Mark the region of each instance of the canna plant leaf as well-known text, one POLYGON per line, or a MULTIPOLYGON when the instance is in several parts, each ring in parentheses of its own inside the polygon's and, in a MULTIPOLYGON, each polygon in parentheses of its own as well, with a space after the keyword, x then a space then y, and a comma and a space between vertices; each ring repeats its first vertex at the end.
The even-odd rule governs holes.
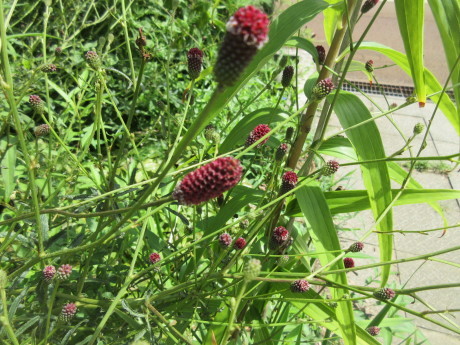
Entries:
MULTIPOLYGON (((296 191, 296 197, 304 217, 308 224, 309 234, 317 251, 324 253, 318 255, 320 262, 324 266, 333 261, 340 252, 336 252, 341 249, 336 230, 324 195, 317 182, 312 181, 307 184, 296 191)), ((351 301, 338 302, 336 314, 340 329, 340 333, 346 344, 352 345, 357 344, 356 339, 356 332, 354 320, 353 307, 351 301)), ((345 273, 340 273, 332 276, 330 279, 341 284, 347 285, 347 278, 345 273)), ((341 298, 346 291, 342 289, 334 288, 330 288, 332 298, 337 299, 341 298)), ((344 267, 342 259, 332 266, 338 269, 344 267)))
POLYGON ((423 55, 424 29, 424 12, 425 0, 395 0, 395 5, 399 28, 403 41, 412 76, 414 83, 417 96, 420 107, 424 106, 426 102, 426 92, 423 55))
MULTIPOLYGON (((343 191, 325 192, 324 194, 331 212, 333 214, 356 212, 366 210, 371 208, 371 204, 366 190, 351 190, 349 191, 343 191)), ((423 203, 427 203, 440 213, 437 209, 440 206, 435 202, 445 200, 451 200, 460 198, 460 190, 440 189, 405 189, 399 199, 396 201, 395 206, 423 203), (432 204, 438 205, 435 208, 432 204)), ((303 215, 297 200, 293 199, 288 203, 286 210, 286 216, 299 217, 303 215)), ((393 189, 391 194, 396 195, 399 191, 399 189, 393 189)))
MULTIPOLYGON (((438 28, 442 41, 449 69, 450 71, 453 68, 456 60, 460 54, 460 4, 458 1, 434 0, 427 0, 430 6, 438 28)), ((453 90, 457 104, 460 104, 460 88, 458 84, 460 81, 460 67, 458 64, 452 75, 452 79, 451 81, 454 86, 453 90)), ((458 116, 460 117, 460 112, 458 116)))
MULTIPOLYGON (((371 207, 375 219, 378 219, 387 207, 392 202, 391 186, 388 169, 385 161, 373 163, 363 164, 360 166, 364 184, 368 192, 371 207)), ((375 122, 369 122, 358 127, 348 130, 346 133, 356 151, 359 160, 372 160, 386 157, 380 133, 375 122)), ((362 101, 356 95, 346 92, 341 92, 334 107, 334 110, 338 117, 341 124, 344 129, 348 128, 372 117, 369 111, 362 101)), ((393 238, 391 234, 385 234, 386 231, 391 231, 393 226, 392 217, 392 212, 390 209, 377 226, 377 230, 383 232, 379 234, 380 257, 381 261, 391 261, 393 245, 393 238)), ((381 284, 385 285, 389 277, 390 271, 390 266, 383 266, 381 272, 381 284)))

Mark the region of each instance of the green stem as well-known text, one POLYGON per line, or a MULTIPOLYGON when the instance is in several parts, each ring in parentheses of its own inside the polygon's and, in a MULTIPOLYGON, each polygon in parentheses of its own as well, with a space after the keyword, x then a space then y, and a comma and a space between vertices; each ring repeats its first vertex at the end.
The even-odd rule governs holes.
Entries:
POLYGON ((232 331, 237 311, 243 295, 246 289, 248 281, 244 278, 243 281, 238 293, 237 297, 235 300, 235 302, 231 304, 231 312, 230 314, 227 328, 226 328, 220 344, 223 345, 227 344, 227 340, 231 331, 232 331))
MULTIPOLYGON (((122 158, 124 154, 124 150, 128 140, 128 137, 131 135, 130 132, 132 120, 135 112, 137 100, 140 92, 142 79, 145 67, 146 61, 144 58, 142 58, 138 76, 136 80, 136 84, 134 93, 126 125, 126 130, 123 134, 122 140, 120 145, 119 152, 114 162, 108 184, 108 190, 112 190, 117 170, 122 158)), ((124 8, 124 0, 121 2, 124 8)), ((127 40, 128 48, 130 43, 127 40)), ((134 81, 134 71, 132 71, 134 81)), ((132 64, 132 59, 130 59, 130 60, 132 64)), ((125 34, 127 35, 127 31, 125 34)), ((130 55, 130 49, 129 52, 130 55)))
MULTIPOLYGON (((0 322, 5 328, 8 335, 8 336, 13 343, 15 345, 19 345, 19 343, 17 339, 13 329, 9 321, 8 308, 5 289, 3 286, 0 286, 0 293, 2 301, 3 309, 3 316, 0 317, 0 322)), ((1 10, 0 14, 3 19, 3 10, 1 10)))
POLYGON ((2 86, 7 95, 9 104, 12 111, 16 130, 19 141, 28 173, 33 205, 36 224, 38 243, 38 252, 40 256, 44 251, 43 241, 42 226, 40 215, 40 210, 39 201, 37 193, 38 192, 36 184, 34 168, 31 161, 19 116, 19 113, 16 105, 13 87, 14 83, 12 78, 7 48, 6 29, 4 19, 3 0, 0 0, 0 33, 3 44, 1 48, 2 52, 2 56, 1 57, 6 84, 2 86))
POLYGON ((59 280, 57 280, 52 293, 51 297, 49 301, 47 316, 46 321, 45 332, 45 336, 44 341, 45 339, 45 344, 47 343, 49 335, 49 331, 50 325, 51 315, 55 299, 59 286, 60 283, 59 280))

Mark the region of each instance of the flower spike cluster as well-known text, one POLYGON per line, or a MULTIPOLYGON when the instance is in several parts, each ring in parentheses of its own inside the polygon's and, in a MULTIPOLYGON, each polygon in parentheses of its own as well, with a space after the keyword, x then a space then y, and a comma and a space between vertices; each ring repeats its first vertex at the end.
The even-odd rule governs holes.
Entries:
POLYGON ((242 168, 239 160, 229 157, 221 157, 211 162, 188 174, 184 178, 176 188, 173 194, 173 198, 183 205, 197 205, 220 196, 226 191, 232 188, 240 181, 242 174, 242 168))
MULTIPOLYGON (((246 140, 245 145, 247 147, 255 143, 256 142, 271 131, 270 127, 268 125, 264 124, 260 124, 253 129, 246 140)), ((269 137, 267 137, 258 144, 257 147, 259 147, 266 143, 268 141, 269 137)))
POLYGON ((232 86, 250 62, 259 49, 268 41, 268 32, 269 20, 266 14, 252 6, 247 6, 239 9, 236 12, 229 20, 226 25, 227 32, 219 52, 217 61, 214 70, 216 80, 221 87, 226 86, 232 86))

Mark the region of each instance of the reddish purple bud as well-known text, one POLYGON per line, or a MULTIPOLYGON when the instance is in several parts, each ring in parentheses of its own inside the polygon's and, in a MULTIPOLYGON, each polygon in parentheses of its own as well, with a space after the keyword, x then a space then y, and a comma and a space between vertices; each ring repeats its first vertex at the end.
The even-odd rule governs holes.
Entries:
POLYGON ((272 239, 280 245, 289 239, 289 232, 285 227, 281 226, 275 228, 272 235, 272 239))
POLYGON ((356 242, 349 246, 348 252, 349 251, 352 252, 359 252, 363 250, 364 246, 365 245, 361 242, 356 242))
POLYGON ((250 62, 256 53, 268 40, 268 31, 269 21, 266 14, 252 6, 247 6, 239 9, 229 20, 226 25, 227 32, 219 52, 217 61, 214 70, 216 79, 220 86, 232 86, 250 62))
POLYGON ((347 268, 351 268, 355 267, 354 259, 346 257, 348 258, 344 258, 343 263, 344 261, 344 267, 347 268))
POLYGON ((294 74, 294 70, 293 66, 286 66, 283 71, 281 83, 284 88, 288 87, 290 84, 294 74))
POLYGON ((48 64, 46 65, 45 65, 41 67, 41 71, 45 72, 46 73, 51 73, 56 71, 57 69, 56 65, 52 64, 48 64))
POLYGON ((288 171, 283 174, 282 179, 281 190, 281 194, 284 194, 295 188, 296 185, 298 181, 298 178, 296 173, 292 171, 288 171))
POLYGON ((53 279, 55 275, 56 271, 55 267, 51 265, 45 267, 42 272, 43 278, 44 279, 46 283, 50 283, 53 279))
POLYGON ((231 245, 232 241, 232 237, 228 233, 224 233, 219 236, 219 243, 220 243, 222 247, 229 247, 231 245))
POLYGON ((327 79, 322 80, 316 84, 312 91, 312 99, 317 101, 321 100, 331 93, 332 91, 335 87, 331 79, 327 77, 327 79))
POLYGON ((374 7, 380 1, 378 0, 366 0, 362 6, 361 9, 361 13, 366 13, 374 7))
POLYGON ((310 287, 310 285, 306 280, 302 279, 294 281, 291 285, 291 291, 297 293, 302 293, 308 291, 310 287))
POLYGON ((333 174, 338 170, 340 165, 339 164, 337 161, 331 160, 326 163, 326 164, 323 168, 323 175, 328 176, 332 175, 333 174))
POLYGON ((374 71, 373 64, 373 60, 368 60, 365 64, 365 69, 370 73, 372 73, 374 71))
POLYGON ((226 191, 234 187, 240 181, 242 174, 242 169, 239 160, 229 157, 223 157, 215 160, 186 175, 177 187, 173 193, 173 198, 183 205, 197 205, 201 203, 220 196, 226 191))
MULTIPOLYGON (((268 125, 264 124, 259 124, 261 125, 256 126, 249 135, 246 141, 245 146, 249 146, 253 144, 271 131, 271 130, 268 125)), ((257 147, 259 147, 266 143, 268 141, 269 137, 267 137, 258 144, 257 147)))
POLYGON ((385 300, 389 300, 395 297, 395 291, 389 288, 383 288, 375 292, 374 293, 374 297, 378 299, 385 300))
POLYGON ((317 45, 316 48, 318 55, 318 63, 319 65, 323 65, 325 61, 326 56, 326 52, 324 47, 321 45, 317 45))
POLYGON ((245 239, 241 237, 237 238, 234 244, 234 248, 238 250, 242 250, 244 247, 245 249, 245 247, 247 243, 245 239))
POLYGON ((372 326, 368 328, 367 327, 367 332, 372 336, 377 336, 380 332, 380 328, 376 326, 372 326))
POLYGON ((32 108, 35 112, 39 114, 43 114, 44 110, 44 103, 41 98, 37 95, 30 95, 29 98, 29 103, 30 103, 32 108))
POLYGON ((196 48, 192 48, 188 51, 187 55, 188 65, 188 70, 189 74, 192 79, 197 79, 200 74, 202 66, 203 53, 200 49, 196 48))
POLYGON ((39 137, 48 135, 50 131, 50 126, 47 124, 42 124, 40 125, 35 127, 34 129, 34 133, 36 137, 39 137))
POLYGON ((67 303, 62 307, 60 318, 65 321, 69 321, 70 320, 74 317, 77 311, 77 307, 75 303, 67 303))
POLYGON ((159 253, 154 252, 149 255, 149 261, 152 263, 150 264, 154 264, 160 261, 161 259, 160 255, 159 254, 159 253))
POLYGON ((60 281, 66 280, 69 278, 72 272, 72 266, 68 264, 64 264, 59 267, 57 273, 57 279, 62 280, 60 281))
POLYGON ((94 51, 88 51, 87 53, 86 51, 85 58, 86 60, 91 67, 97 70, 98 69, 101 67, 101 62, 100 58, 96 52, 94 51))
POLYGON ((286 154, 288 150, 288 146, 286 143, 282 143, 277 149, 275 156, 275 160, 279 162, 282 161, 286 154))

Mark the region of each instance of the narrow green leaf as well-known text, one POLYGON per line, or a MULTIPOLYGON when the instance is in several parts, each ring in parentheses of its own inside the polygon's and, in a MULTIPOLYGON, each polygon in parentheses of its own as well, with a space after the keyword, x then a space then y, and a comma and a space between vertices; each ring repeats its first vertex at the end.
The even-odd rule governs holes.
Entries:
MULTIPOLYGON (((440 33, 449 69, 450 71, 454 66, 455 62, 460 53, 460 35, 458 34, 460 31, 460 5, 459 1, 431 0, 427 0, 430 6, 438 28, 440 33)), ((460 66, 457 66, 455 71, 452 74, 452 85, 457 85, 460 81, 460 66)), ((457 86, 453 89, 457 105, 460 104, 460 87, 457 86)))
MULTIPOLYGON (((307 185, 297 190, 295 194, 303 214, 309 225, 309 233, 318 252, 325 252, 325 254, 319 254, 318 257, 323 266, 335 259, 338 254, 331 251, 336 251, 341 249, 330 211, 323 193, 318 185, 316 181, 312 181, 307 185)), ((356 331, 354 321, 353 307, 350 301, 346 302, 339 302, 336 311, 336 316, 340 326, 340 332, 346 344, 356 344, 356 331)), ((347 278, 345 273, 339 273, 331 277, 332 280, 341 284, 347 285, 347 278)), ((331 288, 331 293, 334 299, 340 299, 346 291, 342 289, 335 289, 331 288)), ((341 259, 332 267, 339 268, 344 267, 341 259)))
MULTIPOLYGON (((285 120, 288 116, 286 113, 279 109, 269 108, 262 108, 264 109, 259 109, 243 117, 230 132, 219 148, 219 153, 222 154, 234 149, 238 145, 242 145, 252 130, 259 124, 266 124, 279 122, 285 120)), ((275 142, 275 147, 277 146, 275 142)))
POLYGON ((316 62, 318 59, 318 53, 315 46, 311 41, 301 37, 295 36, 288 40, 285 44, 285 46, 297 48, 301 49, 305 51, 311 55, 316 62))
POLYGON ((423 55, 424 31, 424 0, 395 0, 394 2, 400 31, 408 60, 418 99, 420 105, 424 106, 426 102, 426 92, 423 55))
POLYGON ((1 162, 0 161, 1 170, 4 186, 4 201, 9 202, 11 194, 15 187, 15 180, 16 158, 16 146, 14 145, 7 150, 1 162))
MULTIPOLYGON (((325 192, 324 194, 331 212, 333 214, 356 212, 366 210, 371 208, 371 204, 366 190, 352 190, 350 191, 343 191, 325 192)), ((442 189, 405 189, 399 199, 396 201, 395 206, 423 203, 427 203, 431 205, 437 201, 447 200, 451 200, 460 198, 460 190, 442 189)), ((298 217, 302 215, 302 212, 296 199, 292 199, 289 203, 286 209, 286 215, 292 217, 298 217)), ((395 196, 399 191, 399 189, 392 189, 392 195, 395 196)))
MULTIPOLYGON (((363 164, 360 166, 362 173, 363 181, 368 193, 372 211, 375 219, 377 219, 392 201, 391 186, 388 170, 385 162, 363 164)), ((384 158, 386 157, 379 130, 374 122, 369 122, 365 124, 347 131, 347 135, 353 145, 360 160, 371 160, 384 158)), ((356 95, 346 92, 341 92, 337 99, 334 109, 338 117, 343 128, 345 129, 371 118, 372 117, 369 111, 362 101, 356 95)), ((380 257, 381 261, 391 261, 393 245, 393 239, 391 234, 379 233, 380 257)), ((391 209, 377 226, 377 229, 382 232, 391 231, 393 226, 391 209)), ((391 266, 387 265, 381 268, 382 279, 381 284, 384 285, 388 281, 391 266)))
POLYGON ((328 8, 323 12, 324 16, 323 24, 326 41, 330 46, 332 41, 336 30, 338 26, 341 26, 341 21, 342 15, 344 11, 344 7, 342 0, 326 0, 330 5, 338 4, 342 2, 342 6, 336 6, 328 8))

